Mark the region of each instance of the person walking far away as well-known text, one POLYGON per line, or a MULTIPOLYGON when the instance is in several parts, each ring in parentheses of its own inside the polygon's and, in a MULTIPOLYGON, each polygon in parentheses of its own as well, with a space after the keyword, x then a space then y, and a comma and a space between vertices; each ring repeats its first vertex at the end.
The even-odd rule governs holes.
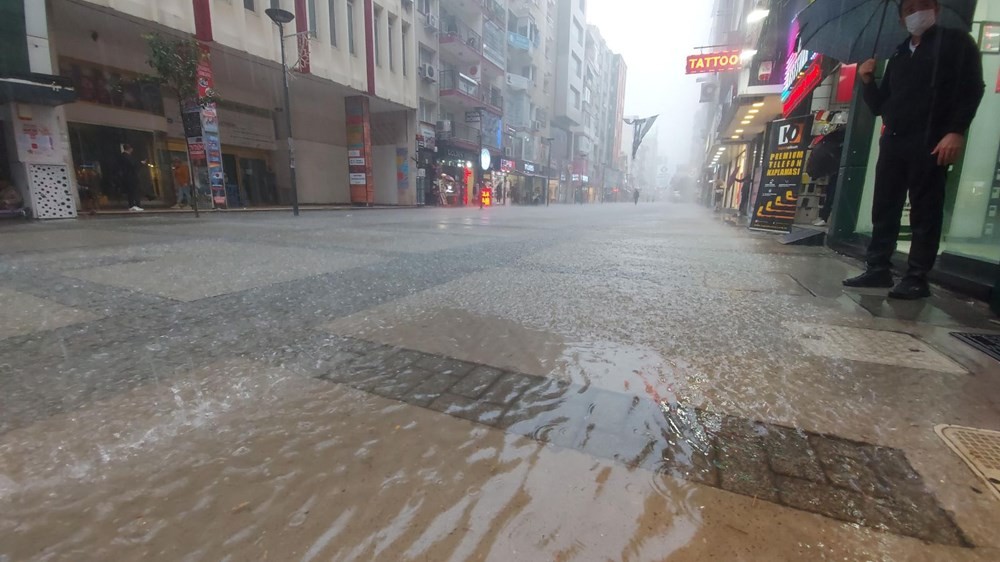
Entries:
POLYGON ((172 162, 172 170, 176 195, 176 203, 173 208, 179 209, 185 206, 191 205, 191 181, 190 170, 187 164, 181 161, 179 158, 175 157, 172 162))
POLYGON ((135 149, 129 144, 123 144, 121 153, 118 160, 118 175, 119 185, 126 196, 130 211, 136 212, 140 212, 144 210, 140 205, 139 185, 138 164, 133 154, 135 149))
POLYGON ((874 81, 875 59, 867 60, 858 67, 865 101, 875 115, 881 115, 885 126, 880 142, 880 153, 876 167, 872 214, 873 230, 866 257, 867 271, 842 283, 848 287, 893 287, 888 297, 911 300, 929 297, 930 291, 926 278, 935 263, 940 243, 948 166, 957 161, 963 149, 965 136, 985 92, 981 56, 976 44, 968 33, 935 25, 941 9, 937 0, 903 0, 899 7, 900 20, 911 35, 890 59, 880 85, 874 81), (911 204, 912 241, 906 274, 895 287, 891 269, 891 258, 895 250, 907 193, 911 204))
POLYGON ((635 188, 633 193, 634 203, 636 206, 640 197, 640 190, 637 188, 635 188))

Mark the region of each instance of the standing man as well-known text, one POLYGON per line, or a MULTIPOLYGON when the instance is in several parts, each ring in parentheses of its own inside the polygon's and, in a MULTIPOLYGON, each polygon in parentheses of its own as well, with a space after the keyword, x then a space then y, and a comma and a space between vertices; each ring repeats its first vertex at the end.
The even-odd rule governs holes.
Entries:
POLYGON ((173 208, 179 209, 185 206, 191 205, 191 179, 190 170, 187 164, 181 161, 178 157, 174 157, 172 163, 172 169, 176 198, 176 203, 173 208))
POLYGON ((636 206, 640 197, 640 190, 637 188, 635 188, 633 194, 634 203, 636 206))
POLYGON ((122 145, 122 152, 118 160, 118 177, 120 187, 126 196, 130 211, 136 212, 140 212, 144 210, 140 205, 138 165, 133 154, 135 149, 128 143, 122 145))
POLYGON ((965 136, 985 91, 980 51, 968 33, 936 26, 941 9, 937 0, 903 0, 899 8, 900 21, 911 35, 889 60, 882 82, 877 86, 874 80, 875 59, 868 60, 859 66, 865 101, 875 115, 881 115, 885 126, 880 142, 880 155, 877 162, 872 213, 873 231, 866 258, 867 272, 843 282, 846 287, 892 287, 891 258, 896 248, 903 208, 908 193, 911 207, 912 242, 906 275, 889 293, 890 298, 913 300, 931 296, 926 277, 935 263, 942 233, 943 211, 948 166, 957 161, 963 149, 965 136))

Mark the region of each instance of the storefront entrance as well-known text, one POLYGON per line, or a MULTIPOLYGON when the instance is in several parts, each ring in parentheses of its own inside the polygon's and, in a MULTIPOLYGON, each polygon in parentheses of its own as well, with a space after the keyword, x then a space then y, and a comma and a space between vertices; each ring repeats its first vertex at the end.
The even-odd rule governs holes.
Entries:
POLYGON ((280 204, 278 197, 274 175, 270 170, 268 157, 265 152, 252 150, 230 149, 224 147, 223 162, 228 208, 235 208, 274 206, 280 204))
POLYGON ((115 179, 118 162, 124 143, 134 147, 134 156, 137 161, 145 163, 145 167, 140 167, 139 180, 140 197, 144 205, 152 207, 165 206, 173 201, 171 180, 169 176, 170 162, 163 133, 77 123, 69 123, 70 143, 82 208, 86 210, 125 208, 127 204, 125 193, 115 179))

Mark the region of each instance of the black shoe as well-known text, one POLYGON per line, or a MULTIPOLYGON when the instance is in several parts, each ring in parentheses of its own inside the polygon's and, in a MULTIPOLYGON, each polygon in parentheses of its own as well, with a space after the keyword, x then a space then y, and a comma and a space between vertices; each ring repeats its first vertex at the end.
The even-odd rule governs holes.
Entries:
POLYGON ((906 276, 889 293, 889 298, 904 300, 915 300, 931 296, 929 285, 926 280, 920 277, 906 276))
POLYGON ((843 286, 855 288, 890 288, 894 286, 894 280, 891 271, 887 270, 868 270, 860 275, 843 281, 843 286))

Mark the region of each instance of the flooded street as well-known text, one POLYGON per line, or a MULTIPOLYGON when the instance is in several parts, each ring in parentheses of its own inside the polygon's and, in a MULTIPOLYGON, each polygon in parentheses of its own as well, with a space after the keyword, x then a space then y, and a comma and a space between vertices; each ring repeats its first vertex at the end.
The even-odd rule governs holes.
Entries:
POLYGON ((941 423, 1000 430, 1000 366, 948 333, 996 329, 985 306, 936 290, 934 299, 913 303, 889 302, 878 292, 844 292, 840 280, 859 271, 856 264, 824 248, 780 246, 775 238, 727 226, 703 208, 682 204, 306 212, 298 219, 276 213, 100 219, 0 226, 0 562, 46 561, 609 560, 1000 560, 1000 501, 934 432, 941 423))

